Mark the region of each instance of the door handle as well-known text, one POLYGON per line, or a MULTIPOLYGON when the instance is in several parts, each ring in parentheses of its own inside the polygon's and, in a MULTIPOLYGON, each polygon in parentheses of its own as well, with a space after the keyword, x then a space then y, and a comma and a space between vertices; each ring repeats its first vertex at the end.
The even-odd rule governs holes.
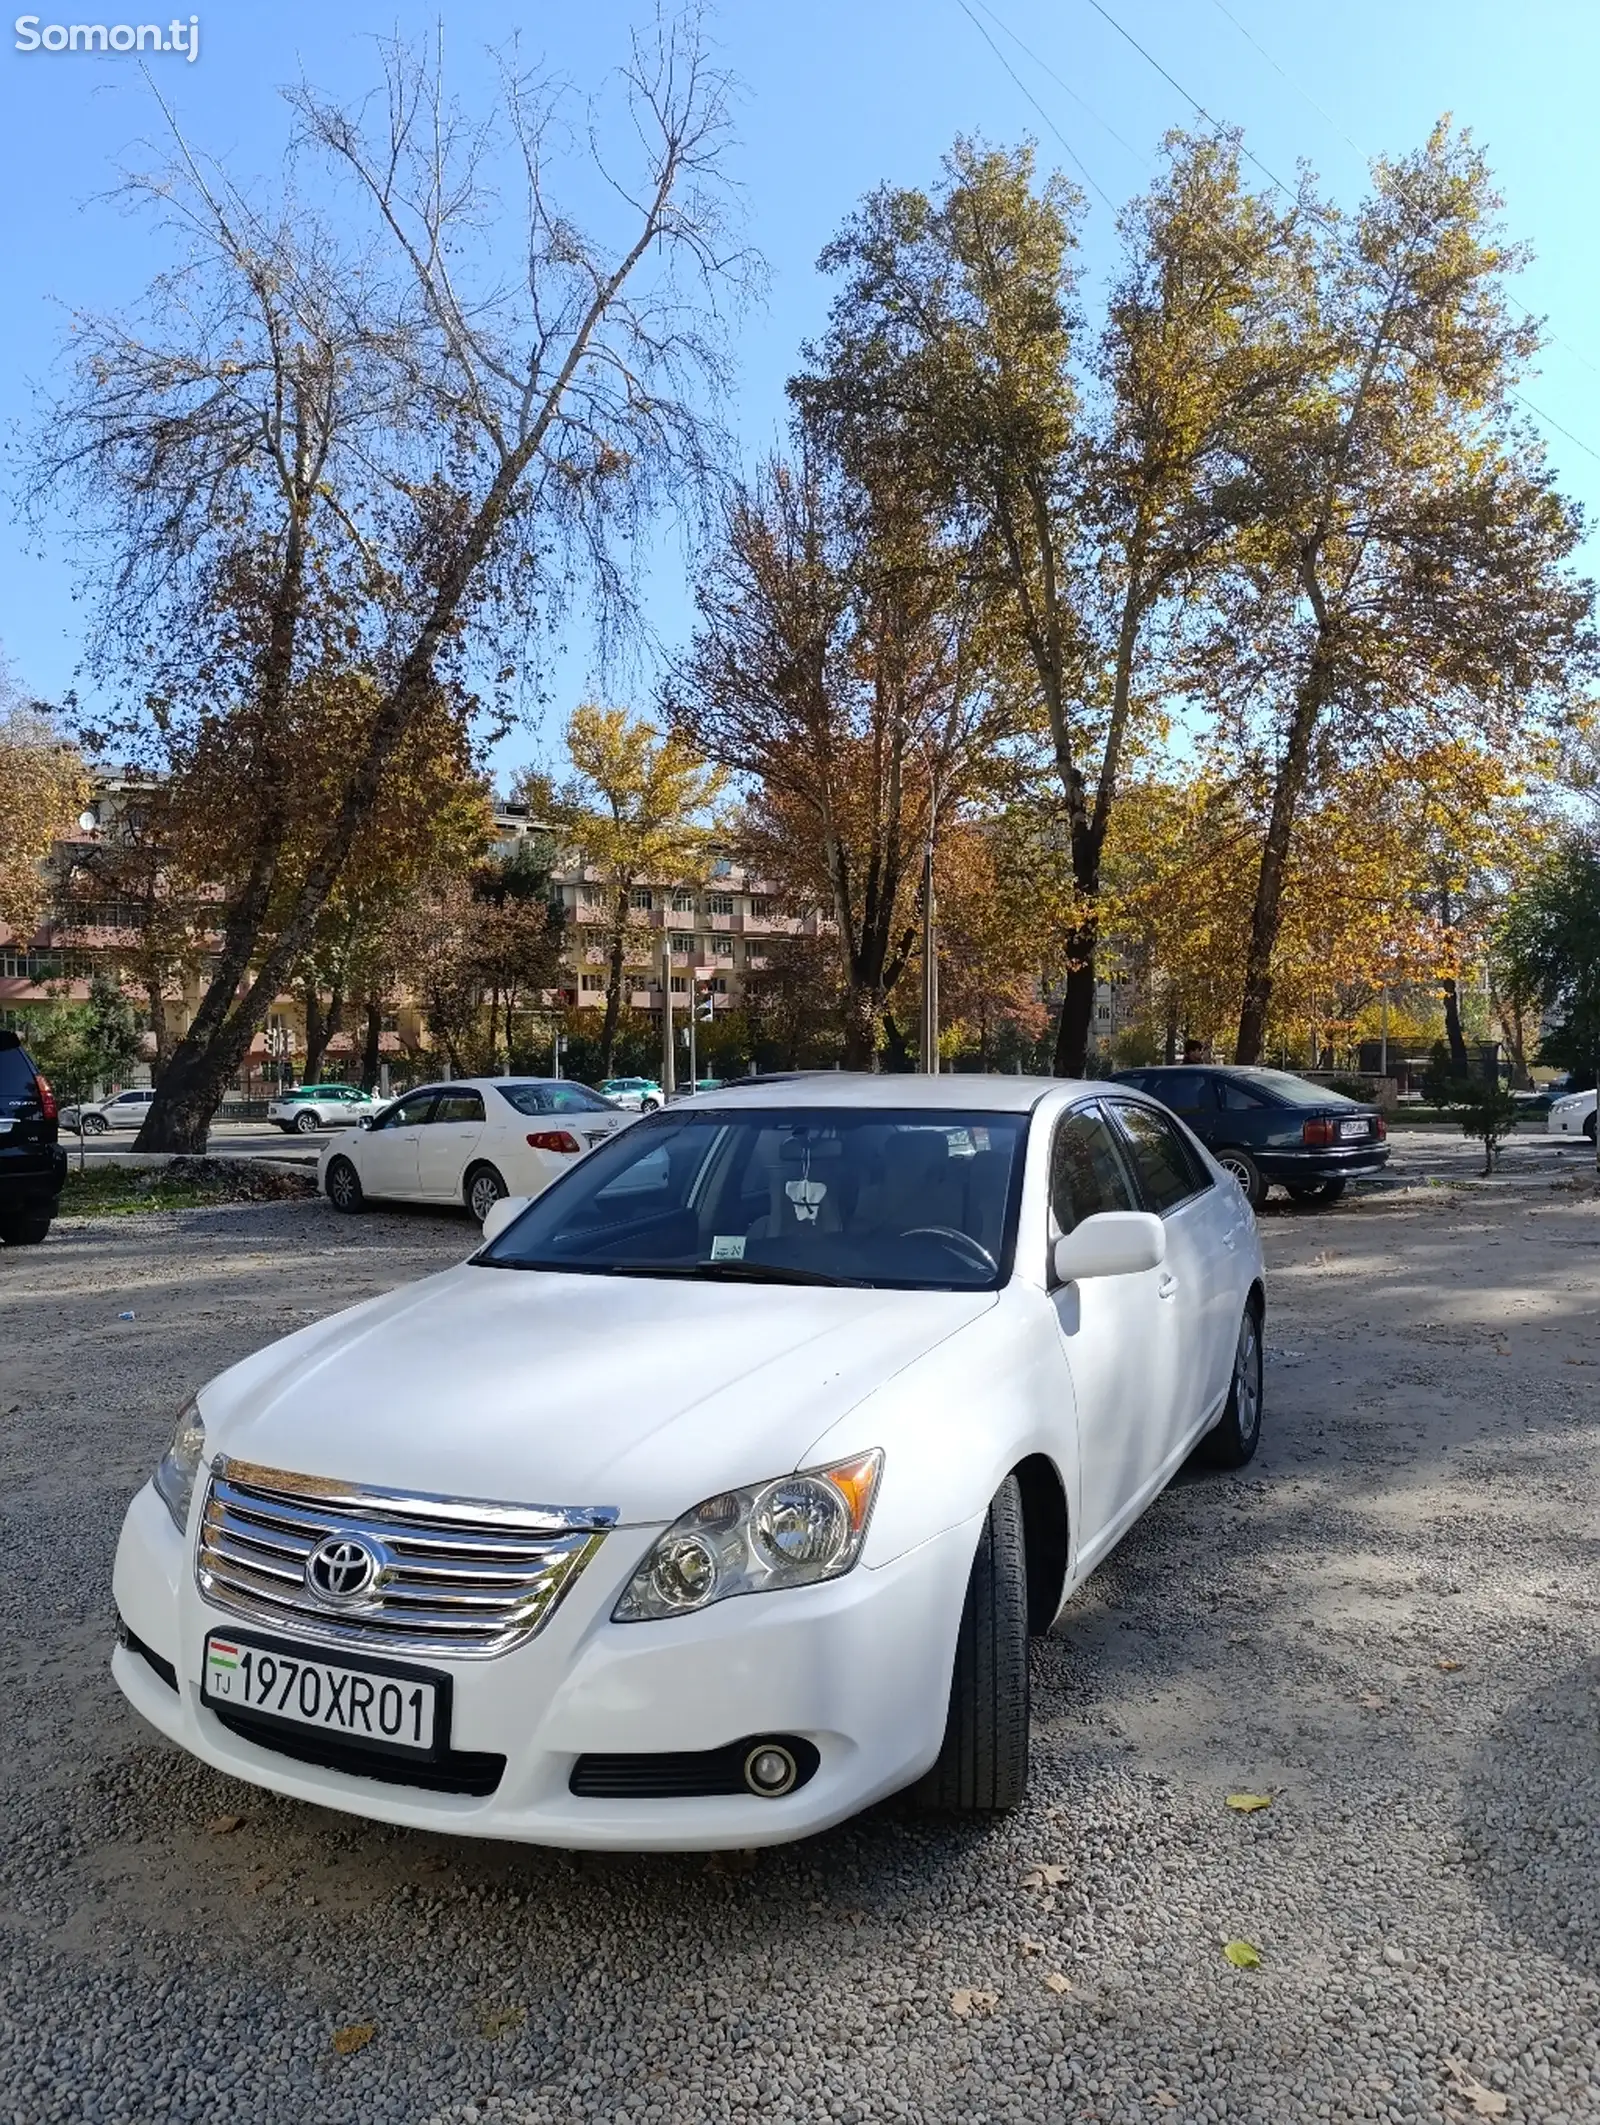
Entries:
POLYGON ((1159 1299, 1169 1300, 1175 1297, 1179 1287, 1177 1279, 1169 1273, 1163 1272, 1158 1282, 1157 1290, 1159 1299))

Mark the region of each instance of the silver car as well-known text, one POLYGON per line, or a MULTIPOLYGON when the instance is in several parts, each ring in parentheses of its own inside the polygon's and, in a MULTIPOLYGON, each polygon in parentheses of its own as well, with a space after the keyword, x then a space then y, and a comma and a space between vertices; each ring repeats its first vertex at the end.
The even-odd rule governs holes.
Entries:
POLYGON ((390 1103, 357 1087, 338 1083, 307 1085, 282 1094, 268 1102, 267 1119, 286 1133, 308 1134, 330 1127, 353 1126, 374 1116, 390 1103))
POLYGON ((97 1136, 113 1130, 136 1130, 141 1127, 154 1098, 153 1088, 146 1087, 124 1090, 99 1101, 64 1107, 59 1114, 59 1126, 84 1136, 97 1136))

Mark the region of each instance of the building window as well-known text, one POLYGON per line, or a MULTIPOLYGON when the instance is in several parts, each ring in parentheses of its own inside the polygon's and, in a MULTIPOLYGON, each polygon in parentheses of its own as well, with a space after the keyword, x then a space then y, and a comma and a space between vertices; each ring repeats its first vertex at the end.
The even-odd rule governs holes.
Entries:
POLYGON ((1097 1008, 1097 1018, 1101 1021, 1108 1021, 1112 1014, 1110 1004, 1100 1004, 1097 1008))
POLYGON ((709 913, 714 916, 731 916, 735 910, 733 896, 728 893, 713 893, 708 896, 707 904, 709 913))
POLYGON ((604 976, 586 973, 582 976, 581 985, 584 991, 595 992, 604 992, 606 984, 604 976))
POLYGON ((714 994, 720 997, 726 997, 728 993, 728 984, 726 978, 719 975, 712 980, 711 987, 714 994))
POLYGON ((769 896, 756 895, 751 898, 749 906, 750 916, 759 919, 767 919, 771 918, 773 902, 769 896))
POLYGON ((653 891, 647 886, 635 886, 630 889, 629 900, 630 907, 636 910, 649 911, 653 906, 653 891))
POLYGON ((698 940, 695 936, 687 934, 675 934, 672 939, 672 951, 675 956, 687 956, 692 957, 698 952, 698 940))
POLYGON ((731 960, 733 956, 733 940, 731 936, 723 935, 717 935, 712 941, 714 955, 718 958, 731 960))
POLYGON ((670 977, 671 990, 675 994, 682 994, 687 993, 688 985, 688 976, 675 974, 670 977))
POLYGON ((672 899, 672 908, 674 912, 682 914, 693 914, 695 910, 695 897, 692 891, 680 889, 674 891, 672 899))

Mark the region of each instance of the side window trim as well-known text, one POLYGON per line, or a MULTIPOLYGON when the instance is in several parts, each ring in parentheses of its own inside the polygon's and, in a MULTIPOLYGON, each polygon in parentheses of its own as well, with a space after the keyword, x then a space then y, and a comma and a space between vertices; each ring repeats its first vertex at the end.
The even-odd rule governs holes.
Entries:
POLYGON ((1098 1115, 1104 1122, 1132 1202, 1137 1205, 1144 1205, 1146 1201, 1129 1140, 1117 1121, 1113 1112, 1116 1102, 1103 1099, 1096 1099, 1085 1104, 1086 1109, 1098 1115))

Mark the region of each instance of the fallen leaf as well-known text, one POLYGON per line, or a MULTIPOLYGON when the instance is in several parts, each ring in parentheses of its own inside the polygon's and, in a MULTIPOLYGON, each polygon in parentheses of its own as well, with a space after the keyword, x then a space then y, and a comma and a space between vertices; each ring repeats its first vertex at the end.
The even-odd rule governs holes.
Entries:
POLYGON ((1371 1692, 1365 1692, 1358 1697, 1357 1702, 1364 1708, 1377 1710, 1385 1707, 1385 1700, 1378 1694, 1371 1692))
POLYGON ((1463 1665, 1462 1661, 1442 1657, 1435 1660, 1435 1665, 1440 1671, 1448 1673, 1459 1672, 1463 1665))
POLYGON ((967 1988, 961 1988, 950 1995, 950 2011, 956 2018, 967 2019, 975 2012, 989 2013, 998 2005, 998 1994, 992 1991, 967 1988))
POLYGON ((520 2005, 502 2004, 483 2005, 478 2011, 477 2022, 478 2033, 486 2039, 496 2039, 520 2027, 526 2019, 526 2009, 520 2005))
POLYGON ((210 1834, 219 1836, 233 1833, 243 1826, 245 1817, 235 1814, 220 1816, 211 1820, 205 1826, 210 1834))
POLYGON ((1241 1969, 1255 1969, 1261 1966, 1261 1955, 1254 1945, 1245 1940, 1232 1940, 1224 1944, 1222 1952, 1226 1960, 1235 1967, 1241 1969))
POLYGON ((1032 1889, 1053 1889, 1067 1880, 1070 1871, 1066 1865, 1054 1863, 1040 1863, 1023 1877, 1023 1886, 1032 1889))
POLYGON ((1060 1995, 1071 1991, 1071 1981, 1059 1972, 1053 1971, 1044 1974, 1043 1983, 1051 1992, 1060 1995))
POLYGON ((1453 2092, 1460 2096, 1478 2116, 1492 2118, 1504 2117, 1508 2108, 1508 2098, 1502 2093, 1489 2088, 1480 2082, 1456 2061, 1452 2060, 1446 2062, 1453 2081, 1453 2092))
POLYGON ((1155 2105, 1165 2108, 1177 2108, 1180 2099, 1173 2093, 1167 2090, 1159 2090, 1150 2099, 1155 2105))
POLYGON ((1272 1803, 1271 1796, 1249 1793, 1235 1793, 1227 1796, 1225 1804, 1231 1810, 1246 1813, 1259 1811, 1270 1807, 1272 1803))
POLYGON ((376 2035, 376 2025, 372 2023, 360 2023, 346 2026, 334 2031, 332 2038, 333 2049, 341 2056, 347 2056, 364 2048, 376 2035))

